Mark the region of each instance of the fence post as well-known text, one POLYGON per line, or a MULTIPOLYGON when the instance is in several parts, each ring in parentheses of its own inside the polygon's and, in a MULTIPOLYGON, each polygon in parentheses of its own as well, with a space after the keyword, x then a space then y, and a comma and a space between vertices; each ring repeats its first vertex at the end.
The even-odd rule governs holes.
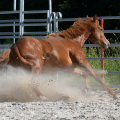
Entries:
MULTIPOLYGON (((22 10, 23 12, 24 10, 24 0, 22 0, 22 7, 23 5, 22 10)), ((24 21, 24 13, 22 13, 22 24, 24 21)), ((24 33, 24 26, 22 26, 22 37, 24 33)))
POLYGON ((56 13, 54 12, 52 12, 52 15, 54 19, 54 33, 56 33, 56 13))
POLYGON ((62 13, 60 12, 52 12, 52 15, 54 19, 54 33, 57 33, 58 31, 58 21, 57 20, 59 16, 61 20, 62 16, 62 13))
POLYGON ((19 24, 20 22, 19 31, 19 37, 21 38, 23 36, 24 28, 22 24, 23 24, 24 18, 24 12, 23 14, 24 8, 24 0, 20 0, 20 10, 19 21, 20 19, 19 24))
MULTIPOLYGON (((13 22, 14 26, 13 27, 14 38, 13 39, 13 45, 15 42, 15 22, 13 22)), ((16 0, 14 0, 13 10, 16 11, 16 0)))
POLYGON ((48 9, 47 11, 47 34, 51 33, 50 32, 50 13, 48 9))
MULTIPOLYGON (((102 69, 101 77, 103 81, 104 79, 104 73, 103 75, 104 67, 104 59, 103 61, 104 55, 104 50, 105 49, 101 48, 101 71, 102 69)), ((104 31, 104 21, 100 16, 99 20, 101 21, 101 26, 104 31)))
POLYGON ((56 34, 58 31, 58 20, 57 22, 58 16, 61 20, 62 18, 62 13, 61 12, 57 12, 56 15, 56 34))
POLYGON ((50 33, 52 33, 52 0, 49 0, 49 8, 50 20, 50 33))

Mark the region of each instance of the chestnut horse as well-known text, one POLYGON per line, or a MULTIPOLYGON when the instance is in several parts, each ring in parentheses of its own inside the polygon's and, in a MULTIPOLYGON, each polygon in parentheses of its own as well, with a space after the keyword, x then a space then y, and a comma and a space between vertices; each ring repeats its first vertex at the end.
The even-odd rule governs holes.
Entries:
MULTIPOLYGON (((86 80, 87 89, 90 90, 89 79, 89 75, 91 76, 102 85, 109 94, 113 96, 114 100, 115 98, 116 100, 117 96, 101 79, 93 70, 90 64, 86 58, 83 50, 82 47, 86 40, 88 39, 92 42, 96 44, 97 44, 101 45, 99 46, 105 49, 109 47, 110 43, 109 42, 104 35, 102 29, 99 24, 99 22, 97 19, 97 15, 94 15, 93 19, 88 17, 88 15, 85 21, 80 18, 75 22, 74 23, 71 27, 56 34, 51 34, 46 37, 48 38, 42 39, 36 39, 32 37, 27 36, 23 37, 16 41, 9 50, 5 52, 0 56, 0 60, 1 66, 8 64, 12 65, 13 66, 21 66, 27 69, 31 70, 32 73, 36 73, 39 74, 42 72, 52 72, 50 73, 56 72, 60 70, 71 71, 78 74, 82 75, 86 80), (75 67, 79 67, 84 69, 86 71, 82 71, 75 67)), ((37 89, 36 90, 42 97, 42 93, 37 89)))

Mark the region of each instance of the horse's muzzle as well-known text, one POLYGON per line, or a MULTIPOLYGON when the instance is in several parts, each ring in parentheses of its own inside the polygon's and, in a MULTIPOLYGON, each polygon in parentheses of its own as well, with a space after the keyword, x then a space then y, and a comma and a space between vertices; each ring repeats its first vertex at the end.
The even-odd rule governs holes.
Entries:
POLYGON ((110 45, 109 41, 108 43, 104 43, 104 49, 107 49, 110 45))

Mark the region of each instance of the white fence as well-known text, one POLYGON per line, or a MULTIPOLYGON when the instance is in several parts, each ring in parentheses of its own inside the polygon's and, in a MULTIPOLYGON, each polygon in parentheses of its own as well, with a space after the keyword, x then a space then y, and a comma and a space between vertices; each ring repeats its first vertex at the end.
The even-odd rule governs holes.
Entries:
MULTIPOLYGON (((19 19, 7 20, 0 20, 0 27, 4 27, 11 26, 13 27, 13 31, 11 32, 0 32, 0 39, 6 39, 10 38, 13 39, 13 43, 15 43, 15 38, 19 38, 25 35, 31 35, 29 34, 39 35, 39 36, 34 36, 36 38, 44 38, 47 34, 52 32, 52 21, 53 23, 53 29, 54 33, 55 33, 59 32, 58 27, 59 22, 71 21, 75 21, 78 19, 76 18, 62 18, 62 16, 61 12, 52 12, 51 9, 51 1, 48 3, 50 3, 49 6, 50 10, 44 10, 28 11, 24 11, 24 0, 20 0, 20 10, 16 10, 16 0, 14 0, 14 6, 13 11, 0 11, 0 15, 9 14, 19 14, 19 19), (24 27, 26 27, 27 26, 46 26, 46 31, 38 32, 24 32, 24 27), (26 14, 46 14, 46 19, 24 19, 24 18, 26 14), (16 32, 15 30, 15 26, 19 26, 19 32, 16 32), (43 35, 45 36, 40 36, 41 35, 43 35), (52 19, 53 16, 53 21, 52 19)), ((120 19, 120 16, 103 16, 105 17, 101 17, 101 19, 106 20, 116 19, 120 19)), ((4 51, 10 48, 12 46, 10 45, 0 45, 0 51, 4 51)), ((104 30, 104 33, 120 33, 120 30, 104 30)), ((93 44, 86 44, 82 47, 99 47, 99 45, 93 44)), ((120 58, 116 57, 112 58, 112 57, 110 58, 102 58, 105 60, 120 60, 120 58)), ((108 74, 120 74, 120 71, 108 71, 108 74)), ((89 60, 101 60, 101 58, 86 58, 89 60)), ((120 44, 111 44, 110 47, 115 46, 120 46, 120 44)), ((81 18, 85 20, 87 18, 85 17, 81 18)), ((99 20, 99 17, 98 18, 99 20)))

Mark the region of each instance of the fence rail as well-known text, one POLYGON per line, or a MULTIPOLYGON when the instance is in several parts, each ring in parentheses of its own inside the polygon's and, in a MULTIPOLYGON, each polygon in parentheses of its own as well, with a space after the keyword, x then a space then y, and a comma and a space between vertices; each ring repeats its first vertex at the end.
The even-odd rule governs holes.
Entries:
POLYGON ((16 14, 21 12, 18 10, 16 11, 0 11, 0 14, 16 14))
MULTIPOLYGON (((71 21, 75 21, 79 18, 64 18, 60 19, 52 20, 55 22, 62 22, 71 21)), ((103 16, 105 17, 101 17, 101 19, 106 20, 120 19, 120 16, 103 16)), ((104 33, 120 33, 120 30, 103 30, 104 33)), ((55 31, 59 32, 60 31, 56 28, 58 28, 58 24, 55 24, 57 25, 53 28, 55 28, 54 33, 55 31)), ((81 19, 86 20, 86 17, 81 17, 81 19)), ((97 17, 98 21, 100 17, 97 17)))
MULTIPOLYGON (((101 16, 101 19, 108 20, 120 19, 120 16, 101 16)), ((69 21, 76 21, 78 19, 76 18, 64 18, 60 19, 58 19, 56 20, 60 22, 69 21)), ((81 17, 81 19, 86 20, 86 17, 81 17)), ((97 17, 98 20, 100 17, 97 17)), ((90 18, 92 18, 91 16, 90 18)))

